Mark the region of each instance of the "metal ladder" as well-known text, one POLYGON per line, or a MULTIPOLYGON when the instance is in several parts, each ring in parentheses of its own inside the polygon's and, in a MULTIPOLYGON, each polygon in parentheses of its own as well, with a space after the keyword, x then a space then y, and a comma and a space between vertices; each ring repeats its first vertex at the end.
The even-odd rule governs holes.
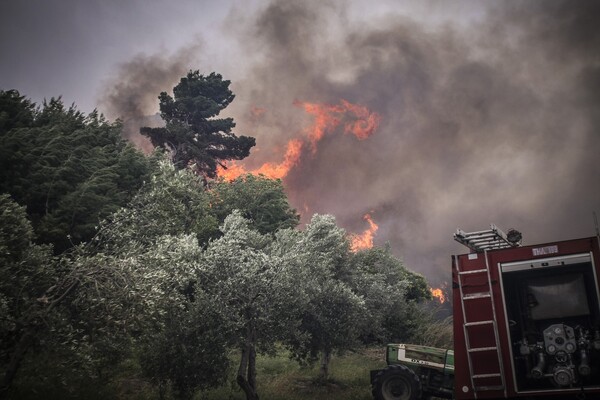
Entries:
POLYGON ((486 268, 482 269, 466 271, 461 271, 459 259, 456 259, 456 264, 463 317, 463 330, 467 352, 467 356, 471 386, 473 389, 475 398, 477 398, 477 392, 488 391, 506 390, 504 370, 502 361, 499 337, 496 319, 496 312, 492 297, 492 293, 491 280, 486 251, 485 253, 486 261, 486 268), (466 321, 465 301, 468 301, 483 298, 489 298, 492 316, 492 320, 466 321), (494 346, 486 347, 471 347, 469 331, 468 327, 491 324, 494 334, 494 346), (493 373, 481 373, 477 374, 473 369, 473 365, 472 354, 479 352, 487 352, 495 354, 500 371, 493 373), (465 294, 463 290, 462 276, 476 274, 487 273, 488 291, 484 292, 465 294), (500 378, 501 385, 490 386, 478 385, 477 382, 484 378, 500 378))
POLYGON ((520 246, 522 237, 521 233, 513 229, 508 230, 508 235, 492 223, 489 230, 480 231, 467 233, 459 229, 457 231, 454 235, 454 240, 466 246, 477 253, 485 250, 491 250, 515 247, 520 246))
POLYGON ((467 352, 467 357, 469 372, 474 398, 478 398, 477 393, 485 391, 496 391, 503 390, 506 398, 506 383, 504 369, 502 360, 495 305, 492 296, 492 285, 487 250, 515 247, 521 244, 508 240, 505 234, 492 224, 490 230, 470 233, 466 233, 460 230, 454 235, 455 240, 475 251, 483 251, 485 259, 485 268, 473 270, 461 270, 460 257, 455 257, 463 320, 463 330, 467 352), (467 321, 467 316, 465 308, 465 302, 485 298, 489 298, 490 313, 493 318, 474 321, 467 321), (494 345, 486 347, 471 347, 469 332, 471 326, 491 325, 494 335, 494 345), (473 364, 472 354, 481 352, 487 352, 495 354, 499 371, 492 373, 474 373, 473 364), (463 276, 476 274, 486 274, 487 291, 482 292, 465 294, 463 288, 463 276), (492 386, 478 385, 477 382, 485 378, 499 378, 501 384, 492 386))

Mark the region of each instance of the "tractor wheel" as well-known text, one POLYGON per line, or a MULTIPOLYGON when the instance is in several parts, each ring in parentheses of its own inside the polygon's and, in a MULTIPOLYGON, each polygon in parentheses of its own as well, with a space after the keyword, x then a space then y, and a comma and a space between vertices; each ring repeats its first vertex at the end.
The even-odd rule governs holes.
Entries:
POLYGON ((421 388, 419 378, 412 370, 405 366, 401 365, 390 365, 378 373, 373 380, 373 386, 372 393, 375 400, 416 400, 421 399, 421 388))

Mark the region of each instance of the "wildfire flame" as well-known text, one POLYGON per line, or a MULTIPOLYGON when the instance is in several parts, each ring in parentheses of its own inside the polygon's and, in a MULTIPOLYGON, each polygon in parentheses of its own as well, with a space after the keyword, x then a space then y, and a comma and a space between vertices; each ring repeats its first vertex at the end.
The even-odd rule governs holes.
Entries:
POLYGON ((441 288, 429 288, 430 291, 433 296, 438 299, 439 302, 443 304, 446 300, 445 296, 441 288))
POLYGON ((316 152, 318 142, 322 139, 326 132, 331 131, 338 127, 340 123, 344 122, 344 134, 353 133, 357 139, 364 140, 373 134, 379 124, 380 118, 379 114, 370 112, 366 107, 354 104, 342 99, 339 105, 327 105, 304 102, 295 102, 295 105, 302 107, 307 113, 315 116, 315 123, 312 129, 308 133, 308 137, 311 144, 311 151, 316 152), (354 119, 347 118, 354 116, 354 119))
POLYGON ((369 223, 369 228, 365 230, 362 234, 358 235, 353 235, 351 238, 351 250, 354 252, 365 249, 372 248, 373 246, 373 238, 375 234, 378 229, 378 225, 372 220, 371 215, 367 213, 363 218, 369 223))
MULTIPOLYGON (((359 140, 366 139, 373 134, 379 125, 380 115, 370 111, 366 107, 350 103, 342 99, 338 105, 321 104, 295 101, 294 105, 302 108, 309 114, 315 117, 313 125, 303 132, 305 138, 297 138, 290 140, 287 144, 283 161, 278 163, 267 162, 257 169, 250 171, 246 170, 243 165, 235 162, 229 162, 223 167, 218 167, 217 174, 227 180, 232 180, 247 173, 260 174, 273 179, 283 179, 299 161, 306 143, 310 144, 312 154, 316 152, 318 143, 326 134, 334 132, 342 124, 344 134, 352 134, 359 140)), ((254 107, 252 111, 253 116, 264 113, 264 109, 254 107)))

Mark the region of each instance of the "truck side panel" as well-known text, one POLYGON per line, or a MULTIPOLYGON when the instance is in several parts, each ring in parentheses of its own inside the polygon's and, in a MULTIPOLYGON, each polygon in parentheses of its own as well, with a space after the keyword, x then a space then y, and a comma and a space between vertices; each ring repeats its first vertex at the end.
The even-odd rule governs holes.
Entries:
POLYGON ((455 359, 455 394, 457 399, 537 397, 541 398, 562 397, 580 392, 582 386, 587 393, 600 393, 600 310, 598 298, 600 255, 597 237, 453 256, 453 292, 455 359))

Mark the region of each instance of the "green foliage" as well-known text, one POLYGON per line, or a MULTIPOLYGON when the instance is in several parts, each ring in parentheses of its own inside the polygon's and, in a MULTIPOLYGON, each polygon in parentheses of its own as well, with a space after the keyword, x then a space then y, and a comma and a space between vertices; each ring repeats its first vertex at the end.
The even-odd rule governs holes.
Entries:
POLYGON ((212 210, 221 222, 236 209, 241 211, 244 218, 250 220, 252 227, 262 233, 273 233, 280 229, 296 227, 299 221, 299 214, 290 206, 281 181, 249 174, 240 177, 230 182, 220 180, 211 185, 210 196, 210 202, 212 210))
POLYGON ((270 350, 276 341, 296 331, 298 313, 306 299, 300 279, 304 278, 304 272, 300 270, 296 253, 282 250, 287 244, 284 236, 280 235, 273 239, 271 235, 263 235, 251 228, 248 220, 244 219, 239 211, 234 211, 225 221, 221 228, 223 236, 211 242, 202 256, 198 282, 198 286, 211 295, 218 297, 239 329, 242 338, 250 327, 256 335, 256 344, 265 351, 270 350))
MULTIPOLYGON (((372 400, 368 370, 385 368, 385 354, 382 347, 372 349, 359 349, 355 352, 350 352, 332 359, 330 369, 330 379, 326 381, 314 379, 318 372, 318 366, 300 366, 294 361, 290 359, 291 353, 279 347, 275 354, 257 360, 257 382, 262 398, 270 400, 372 400)), ((228 378, 233 383, 203 393, 200 399, 207 400, 243 400, 244 396, 235 385, 235 375, 228 378)), ((234 358, 232 362, 238 361, 234 358)))
POLYGON ((33 236, 33 230, 26 216, 25 208, 20 206, 10 199, 9 195, 0 195, 0 338, 1 348, 0 359, 3 363, 7 361, 9 347, 13 345, 18 336, 28 309, 35 306, 37 300, 43 293, 50 281, 51 249, 46 246, 40 246, 32 244, 33 236))
POLYGON ((121 125, 108 123, 95 112, 85 116, 72 106, 66 110, 60 98, 44 102, 42 109, 34 112, 32 103, 12 91, 0 93, 0 112, 5 130, 0 137, 0 193, 9 193, 17 202, 26 206, 39 242, 53 244, 56 252, 60 253, 71 246, 92 238, 99 222, 125 204, 148 177, 150 165, 145 157, 120 137, 121 125))
POLYGON ((155 240, 161 236, 166 235, 194 234, 201 244, 206 244, 210 238, 218 235, 218 220, 210 206, 210 197, 196 176, 184 170, 180 171, 176 170, 172 164, 159 155, 154 175, 140 190, 128 205, 110 216, 102 226, 96 241, 102 248, 113 247, 119 248, 132 244, 140 245, 146 248, 154 246, 155 240))
POLYGON ((221 383, 227 369, 226 346, 231 339, 230 319, 221 312, 221 299, 205 295, 203 287, 194 287, 200 266, 199 261, 202 256, 202 247, 217 231, 217 219, 211 212, 206 191, 196 176, 185 170, 177 171, 171 163, 163 159, 158 161, 155 175, 140 191, 126 208, 121 209, 102 225, 93 247, 97 257, 102 254, 113 258, 118 265, 133 265, 126 273, 132 276, 130 286, 130 329, 134 329, 140 352, 139 360, 145 375, 166 393, 168 387, 177 398, 189 398, 197 390, 215 386, 221 383))
POLYGON ((10 90, 6 91, 0 91, 0 136, 13 129, 29 127, 32 125, 36 114, 35 105, 28 100, 16 90, 10 90))
POLYGON ((404 282, 406 299, 416 301, 431 300, 431 295, 427 283, 423 275, 408 270, 400 260, 392 254, 390 247, 375 247, 357 252, 353 258, 354 268, 358 268, 366 274, 381 275, 387 284, 392 285, 400 282, 404 282))
POLYGON ((299 331, 304 335, 298 335, 288 338, 287 344, 296 359, 302 362, 313 363, 322 356, 321 375, 327 379, 329 359, 333 351, 342 352, 356 346, 359 330, 366 310, 364 300, 353 292, 345 281, 350 272, 347 268, 350 255, 350 246, 344 230, 336 226, 334 217, 327 215, 323 216, 315 215, 302 233, 299 242, 299 260, 307 276, 305 283, 309 301, 303 312, 299 331))
POLYGON ((306 295, 302 288, 303 277, 294 252, 289 250, 285 235, 263 235, 250 228, 248 220, 244 219, 239 211, 234 211, 225 221, 222 226, 223 236, 211 242, 202 256, 198 280, 198 290, 203 290, 210 296, 219 300, 234 329, 232 335, 234 345, 241 350, 240 364, 238 369, 237 382, 246 394, 247 399, 257 399, 255 362, 257 350, 265 352, 273 351, 275 342, 296 334, 300 313, 306 301, 306 295))
POLYGON ((29 248, 34 237, 33 230, 27 218, 25 208, 20 206, 12 200, 8 194, 0 194, 0 260, 4 266, 10 262, 16 262, 21 259, 29 248))
POLYGON ((428 310, 420 307, 419 320, 411 339, 411 343, 441 348, 445 348, 449 349, 454 348, 453 329, 453 320, 451 315, 442 320, 435 314, 434 310, 428 310))
POLYGON ((166 316, 164 327, 149 334, 143 335, 139 358, 145 375, 158 385, 163 392, 168 386, 172 388, 177 398, 190 399, 196 390, 204 390, 217 387, 223 384, 229 368, 229 360, 227 356, 227 346, 229 338, 229 328, 225 317, 220 314, 218 305, 214 304, 210 299, 197 292, 194 296, 194 301, 187 304, 185 309, 175 308, 171 309, 166 316))
POLYGON ((288 341, 288 346, 293 352, 295 358, 302 363, 314 364, 321 356, 321 377, 327 380, 330 357, 334 351, 342 353, 357 346, 357 340, 360 326, 366 312, 364 301, 341 282, 330 279, 322 282, 310 291, 310 302, 303 314, 302 322, 299 328, 300 332, 306 333, 304 340, 288 341))
POLYGON ((364 342, 377 342, 400 341, 411 338, 418 323, 418 313, 417 303, 431 298, 425 279, 422 275, 409 271, 400 260, 393 255, 388 247, 382 248, 375 247, 360 251, 354 254, 351 261, 353 274, 351 280, 351 286, 355 292, 364 298, 368 316, 363 327, 361 335, 364 342))
POLYGON ((57 398, 87 397, 89 385, 107 385, 115 376, 114 367, 128 357, 136 357, 144 376, 159 387, 161 393, 184 399, 223 383, 230 368, 228 352, 232 348, 240 352, 235 379, 248 399, 257 399, 257 354, 275 354, 282 343, 302 364, 312 364, 321 356, 321 374, 327 378, 331 355, 350 351, 363 343, 419 337, 434 346, 447 340, 449 323, 440 324, 422 313, 418 303, 431 297, 423 277, 408 270, 386 247, 352 253, 346 232, 337 226, 333 216, 315 216, 303 230, 294 229, 300 219, 288 202, 281 181, 248 175, 229 182, 218 180, 205 184, 221 160, 244 158, 255 140, 232 135, 233 120, 214 118, 234 99, 227 82, 215 73, 205 77, 191 71, 174 90, 174 98, 161 93, 161 111, 168 126, 152 132, 156 145, 171 150, 176 166, 159 153, 147 159, 119 138, 121 125, 108 123, 95 112, 85 117, 73 107, 66 109, 60 99, 52 99, 39 109, 15 91, 0 92, 0 194, 0 213, 0 359, 3 390, 16 378, 21 386, 9 393, 18 397, 34 393, 23 389, 36 376, 37 388, 52 387, 57 398), (183 168, 193 163, 202 178, 183 168), (52 246, 33 243, 54 243, 59 256, 52 256, 52 246), (20 366, 29 376, 16 376, 20 366))
POLYGON ((241 160, 249 155, 250 148, 255 145, 255 139, 247 136, 236 136, 231 130, 236 126, 232 118, 214 118, 234 100, 234 95, 229 89, 230 81, 222 79, 221 75, 215 73, 205 76, 196 71, 190 71, 173 89, 173 98, 164 91, 159 95, 161 116, 167 125, 163 128, 142 127, 140 133, 150 138, 154 146, 164 148, 171 152, 173 162, 178 169, 191 168, 196 172, 208 178, 215 178, 217 166, 226 160, 241 160))
POLYGON ((1 373, 0 388, 0 397, 8 389, 18 369, 18 363, 24 358, 18 354, 30 347, 35 338, 31 331, 41 326, 39 309, 44 307, 45 300, 43 296, 47 287, 52 283, 52 268, 53 260, 50 247, 32 244, 33 231, 30 223, 27 219, 25 209, 17 204, 7 195, 0 195, 0 369, 1 373))

